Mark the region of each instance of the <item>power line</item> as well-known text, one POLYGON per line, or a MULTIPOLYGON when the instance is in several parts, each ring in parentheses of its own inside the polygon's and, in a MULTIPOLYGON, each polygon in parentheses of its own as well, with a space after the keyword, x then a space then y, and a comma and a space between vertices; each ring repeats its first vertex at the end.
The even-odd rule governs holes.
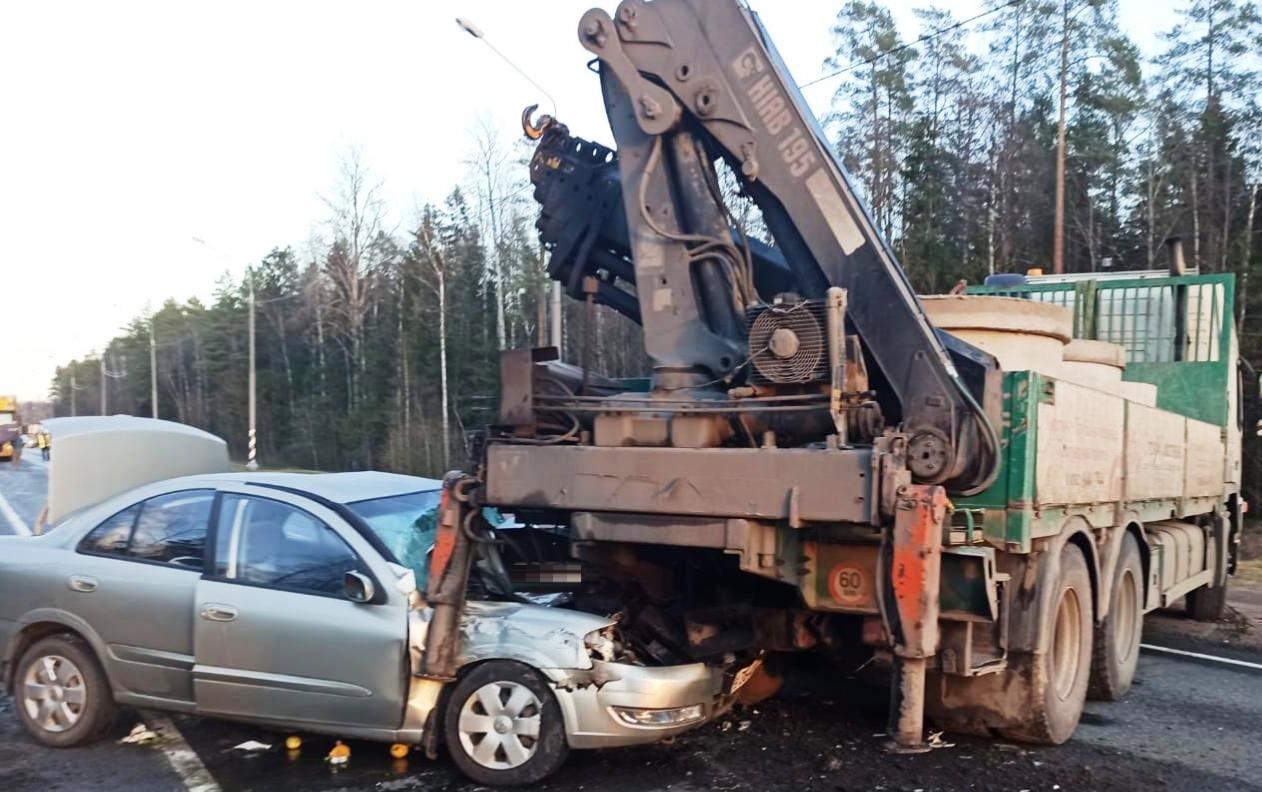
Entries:
POLYGON ((906 43, 867 59, 855 62, 830 73, 800 85, 799 89, 804 89, 836 77, 863 66, 869 65, 883 58, 916 45, 940 36, 998 12, 1019 4, 1024 0, 1009 0, 1009 2, 980 13, 951 25, 924 35, 911 42, 906 43))

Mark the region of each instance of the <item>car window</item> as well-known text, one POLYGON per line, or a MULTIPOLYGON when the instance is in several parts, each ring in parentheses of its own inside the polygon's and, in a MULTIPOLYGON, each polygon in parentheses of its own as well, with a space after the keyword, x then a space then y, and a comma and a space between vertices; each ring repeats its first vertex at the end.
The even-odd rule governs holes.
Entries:
POLYGON ((140 505, 136 504, 111 516, 91 531, 80 543, 80 550, 94 553, 118 555, 125 555, 134 522, 140 510, 140 505))
POLYGON ((131 536, 129 555, 138 559, 172 563, 201 569, 214 492, 207 490, 194 490, 166 494, 148 499, 141 504, 141 511, 131 536))
POLYGON ((250 496, 226 495, 221 506, 217 531, 216 556, 216 575, 225 579, 312 593, 341 595, 346 572, 362 568, 354 551, 332 528, 305 511, 278 501, 250 496))
POLYGON ((438 506, 441 500, 441 490, 434 490, 348 503, 349 508, 365 522, 369 528, 395 556, 399 563, 412 569, 419 588, 423 591, 427 586, 429 571, 428 551, 434 544, 438 520, 438 506))

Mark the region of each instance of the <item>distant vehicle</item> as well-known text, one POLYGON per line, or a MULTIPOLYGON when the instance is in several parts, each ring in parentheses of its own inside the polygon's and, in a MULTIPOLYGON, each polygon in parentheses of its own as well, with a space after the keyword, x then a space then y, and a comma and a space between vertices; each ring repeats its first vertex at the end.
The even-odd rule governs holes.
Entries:
POLYGON ((0 395, 0 460, 10 460, 13 456, 14 450, 12 442, 21 431, 18 412, 18 400, 16 396, 6 395, 0 395))
POLYGON ((64 517, 41 537, 0 537, 0 643, 5 685, 14 695, 22 725, 39 741, 52 746, 78 746, 102 735, 119 704, 257 722, 272 727, 402 743, 445 743, 459 769, 482 784, 534 783, 559 767, 570 749, 651 743, 697 726, 722 710, 738 685, 722 665, 646 666, 619 654, 610 618, 527 603, 510 595, 467 603, 461 618, 460 674, 439 698, 433 682, 414 675, 431 617, 417 590, 425 582, 441 493, 438 480, 364 471, 338 474, 210 473, 145 484, 64 517))

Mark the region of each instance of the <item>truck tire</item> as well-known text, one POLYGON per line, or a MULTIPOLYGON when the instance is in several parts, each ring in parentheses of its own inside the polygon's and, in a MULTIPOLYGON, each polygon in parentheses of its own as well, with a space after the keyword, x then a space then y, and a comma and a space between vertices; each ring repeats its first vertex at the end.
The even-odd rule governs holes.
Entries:
POLYGON ((1010 739, 1037 744, 1058 745, 1068 740, 1076 729, 1084 706, 1090 677, 1093 636, 1094 632, 1091 581, 1085 557, 1075 544, 1067 543, 1061 551, 1059 576, 1055 581, 1045 625, 1046 635, 1043 650, 1029 656, 1027 672, 1029 676, 1029 700, 1026 708, 1027 718, 1020 726, 1001 729, 999 733, 1010 739))
POLYGON ((1223 586, 1206 586, 1190 592, 1186 595, 1186 609, 1189 616, 1193 619, 1199 621, 1218 621, 1224 616, 1226 609, 1227 584, 1225 580, 1223 586))
POLYGON ((1133 534, 1127 533, 1123 538, 1112 583, 1109 613, 1096 628, 1092 663, 1091 682, 1088 693, 1091 698, 1109 701, 1117 700, 1127 693, 1131 685, 1137 668, 1143 625, 1143 584, 1144 578, 1138 544, 1133 534))

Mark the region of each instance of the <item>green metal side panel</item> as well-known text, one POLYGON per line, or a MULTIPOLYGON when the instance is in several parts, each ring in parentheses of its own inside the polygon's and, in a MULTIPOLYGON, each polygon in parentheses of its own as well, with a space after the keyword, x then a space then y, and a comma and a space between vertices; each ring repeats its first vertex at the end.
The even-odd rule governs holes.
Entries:
POLYGON ((1221 426, 1227 425, 1229 405, 1225 397, 1229 381, 1226 360, 1210 362, 1135 363, 1127 365, 1124 380, 1151 383, 1158 386, 1157 407, 1192 418, 1221 426))
POLYGON ((1001 442, 1001 464, 997 479, 988 489, 976 495, 957 499, 955 503, 956 510, 968 510, 979 514, 984 537, 992 544, 1017 552, 1029 552, 1033 514, 1038 409, 1037 404, 1047 397, 1048 380, 1032 371, 1005 372, 1003 380, 1003 423, 997 427, 1001 442))
MULTIPOLYGON (((970 287, 967 293, 1019 297, 1059 305, 1073 312, 1074 337, 1121 343, 1129 355, 1124 379, 1158 385, 1157 407, 1224 427, 1230 421, 1228 393, 1235 364, 1232 311, 1235 299, 1233 274, 1168 277, 1089 279, 1056 283, 1037 282, 1003 287, 970 287), (1183 322, 1172 321, 1177 311, 1182 311, 1183 322)), ((955 501, 956 522, 980 527, 988 543, 1010 552, 1029 552, 1034 538, 1058 532, 1068 512, 1066 508, 1048 508, 1037 514, 1034 509, 1038 420, 1038 405, 1053 399, 1052 379, 1033 372, 1020 371, 1003 374, 1003 422, 999 428, 1002 448, 1000 473, 995 483, 983 493, 955 501)), ((1156 519, 1168 515, 1171 505, 1163 501, 1156 519)))

